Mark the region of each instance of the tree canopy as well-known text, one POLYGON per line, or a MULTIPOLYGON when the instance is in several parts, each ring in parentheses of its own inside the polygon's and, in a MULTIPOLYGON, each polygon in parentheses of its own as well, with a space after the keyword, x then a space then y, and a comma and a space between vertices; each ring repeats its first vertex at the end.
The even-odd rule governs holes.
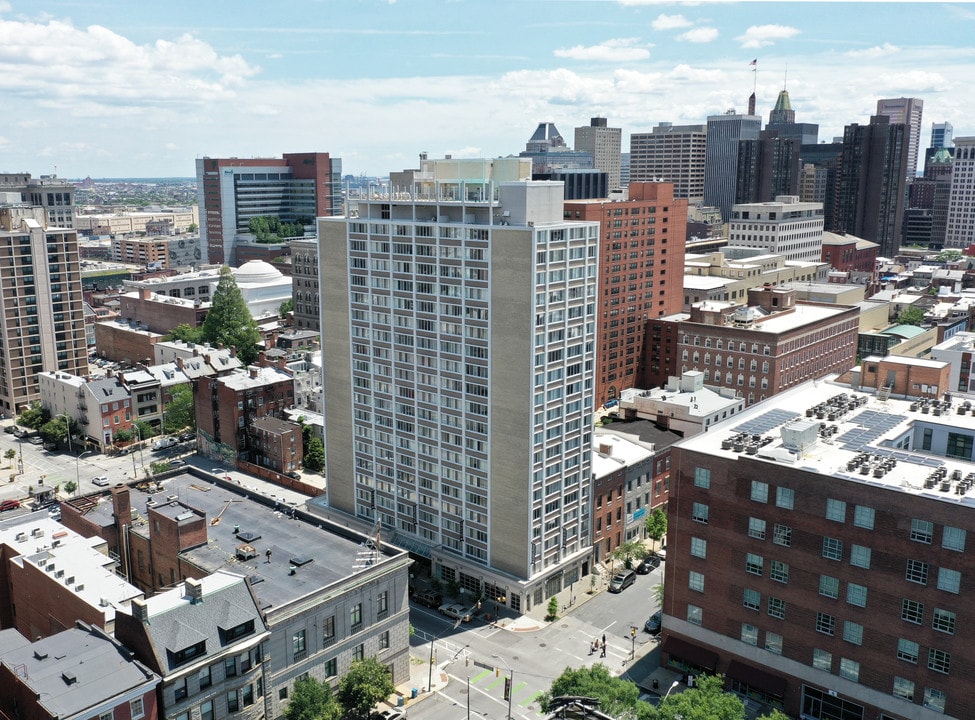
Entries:
POLYGON ((339 720, 342 716, 342 709, 333 695, 330 685, 310 677, 296 679, 289 703, 284 714, 286 720, 339 720))
POLYGON ((166 404, 163 419, 163 432, 168 433, 175 433, 185 429, 195 427, 195 407, 192 386, 188 383, 174 386, 171 392, 171 400, 166 404))
POLYGON ((305 447, 305 455, 303 459, 303 464, 306 469, 313 472, 319 472, 323 470, 325 465, 325 454, 323 442, 318 438, 311 438, 305 447))
POLYGON ((31 429, 39 429, 49 422, 51 418, 50 410, 41 406, 39 402, 33 401, 20 415, 17 420, 18 424, 31 429))
POLYGON ((647 535, 656 543, 660 542, 667 532, 668 522, 666 513, 659 506, 647 517, 645 523, 647 535))
POLYGON ((221 343, 226 347, 236 347, 238 356, 244 364, 250 364, 257 356, 257 345, 261 338, 257 325, 252 317, 231 270, 228 266, 223 266, 220 271, 220 279, 212 297, 211 307, 202 326, 202 339, 213 345, 221 343))
POLYGON ((924 317, 924 312, 922 309, 915 307, 906 307, 898 315, 896 320, 898 324, 919 326, 922 322, 924 317))
POLYGON ((39 431, 47 440, 60 442, 67 440, 69 434, 74 435, 78 433, 78 428, 73 419, 69 420, 63 415, 59 415, 52 418, 40 427, 39 431))
POLYGON ((337 697, 345 712, 343 717, 349 720, 367 720, 377 703, 388 698, 395 690, 388 668, 375 658, 367 658, 353 662, 350 669, 340 682, 337 697))
POLYGON ((634 540, 621 543, 617 548, 612 551, 611 555, 614 559, 624 562, 627 568, 629 567, 633 559, 639 560, 647 556, 649 552, 642 542, 634 540))
POLYGON ((250 219, 248 223, 248 229, 259 243, 276 243, 288 238, 304 236, 304 218, 297 218, 294 223, 282 222, 280 218, 275 216, 259 216, 250 219))
POLYGON ((168 332, 164 337, 164 341, 180 341, 190 343, 198 343, 202 342, 202 328, 183 323, 178 325, 168 332))

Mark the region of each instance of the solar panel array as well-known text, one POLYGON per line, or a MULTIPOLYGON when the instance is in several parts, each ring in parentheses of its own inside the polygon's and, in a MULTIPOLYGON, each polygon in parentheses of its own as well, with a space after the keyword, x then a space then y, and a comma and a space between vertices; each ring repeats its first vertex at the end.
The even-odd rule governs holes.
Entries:
POLYGON ((749 420, 733 429, 734 432, 743 432, 755 435, 761 435, 780 425, 801 417, 801 414, 782 409, 774 409, 749 420))
POLYGON ((838 436, 835 441, 847 450, 857 450, 872 442, 905 420, 905 416, 871 410, 865 410, 847 421, 857 426, 838 436))

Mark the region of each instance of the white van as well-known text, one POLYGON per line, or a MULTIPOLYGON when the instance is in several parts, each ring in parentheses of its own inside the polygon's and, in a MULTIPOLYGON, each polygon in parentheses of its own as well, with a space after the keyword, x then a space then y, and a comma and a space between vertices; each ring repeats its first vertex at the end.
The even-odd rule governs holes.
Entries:
POLYGON ((156 440, 152 445, 152 449, 155 451, 163 450, 177 445, 177 440, 174 438, 169 437, 156 440))

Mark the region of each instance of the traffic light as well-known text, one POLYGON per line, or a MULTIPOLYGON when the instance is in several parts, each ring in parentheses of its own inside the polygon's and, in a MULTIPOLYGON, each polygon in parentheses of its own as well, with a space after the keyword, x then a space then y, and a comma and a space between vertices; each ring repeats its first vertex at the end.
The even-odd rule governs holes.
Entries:
POLYGON ((511 690, 511 678, 507 676, 504 680, 504 700, 510 700, 511 690))
POLYGON ((496 677, 500 677, 500 668, 495 667, 495 673, 496 677))

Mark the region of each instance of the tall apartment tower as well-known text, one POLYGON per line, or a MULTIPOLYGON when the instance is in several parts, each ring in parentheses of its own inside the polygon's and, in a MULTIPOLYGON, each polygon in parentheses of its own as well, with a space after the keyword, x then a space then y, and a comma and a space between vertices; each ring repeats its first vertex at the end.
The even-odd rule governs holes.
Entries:
POLYGON ((587 573, 591 563, 590 464, 595 349, 599 223, 564 220, 562 183, 530 180, 532 164, 524 157, 476 160, 422 160, 419 170, 391 174, 389 196, 364 198, 350 218, 319 219, 322 311, 325 434, 331 509, 383 527, 397 542, 429 558, 434 577, 458 583, 474 599, 485 596, 523 613, 587 573))
POLYGON ((923 100, 918 98, 903 98, 881 99, 877 101, 877 115, 889 117, 891 124, 901 123, 908 126, 907 139, 907 172, 906 179, 910 180, 915 177, 920 146, 921 124, 923 105, 923 100))
POLYGON ((630 182, 668 182, 673 184, 675 197, 687 199, 689 205, 703 202, 704 193, 705 155, 707 129, 705 125, 691 125, 675 126, 666 121, 654 127, 650 133, 632 133, 630 139, 630 182))
POLYGON ((721 115, 708 117, 705 162, 704 189, 704 205, 719 207, 723 221, 727 221, 730 217, 732 207, 736 200, 736 187, 740 142, 746 140, 757 140, 761 129, 761 118, 753 115, 739 115, 732 109, 721 115))
POLYGON ((854 124, 846 126, 836 182, 835 212, 827 229, 833 232, 850 234, 879 244, 881 256, 891 257, 898 251, 901 240, 901 230, 906 194, 904 185, 908 176, 908 126, 901 123, 892 124, 886 116, 872 116, 869 125, 854 124))
POLYGON ((799 195, 801 191, 800 139, 796 137, 780 137, 777 130, 762 130, 758 140, 742 140, 739 149, 735 190, 736 203, 768 202, 781 195, 799 195))
POLYGON ((43 175, 33 179, 29 173, 0 173, 0 194, 13 192, 20 194, 20 200, 30 206, 43 208, 46 213, 46 226, 68 228, 74 228, 74 203, 75 185, 53 175, 43 175))
POLYGON ((975 209, 972 205, 972 198, 975 191, 975 136, 954 138, 954 155, 951 178, 945 236, 945 248, 966 248, 975 243, 975 209))
POLYGON ((683 300, 682 272, 667 273, 668 268, 683 268, 687 217, 687 200, 675 198, 672 183, 630 183, 626 200, 599 200, 565 202, 565 218, 600 222, 600 261, 599 272, 595 401, 597 406, 610 399, 618 398, 622 390, 642 386, 653 350, 647 342, 647 320, 680 312, 683 300))
POLYGON ((607 173, 609 182, 609 190, 614 191, 621 188, 621 140, 622 132, 621 128, 608 128, 606 118, 595 117, 591 119, 590 126, 575 127, 574 147, 578 151, 584 151, 590 153, 593 158, 594 168, 607 173))
POLYGON ((275 216, 285 222, 313 225, 316 217, 342 214, 341 160, 326 153, 294 153, 283 155, 281 159, 268 158, 226 159, 203 157, 196 160, 197 189, 200 212, 200 235, 210 263, 237 266, 236 243, 240 235, 248 233, 248 224, 252 217, 275 216))
POLYGON ((73 229, 46 226, 45 208, 18 204, 0 205, 0 302, 3 311, 0 315, 0 411, 9 416, 20 412, 33 401, 40 399, 37 378, 40 372, 63 371, 76 376, 84 376, 88 374, 87 350, 77 234, 73 229))

